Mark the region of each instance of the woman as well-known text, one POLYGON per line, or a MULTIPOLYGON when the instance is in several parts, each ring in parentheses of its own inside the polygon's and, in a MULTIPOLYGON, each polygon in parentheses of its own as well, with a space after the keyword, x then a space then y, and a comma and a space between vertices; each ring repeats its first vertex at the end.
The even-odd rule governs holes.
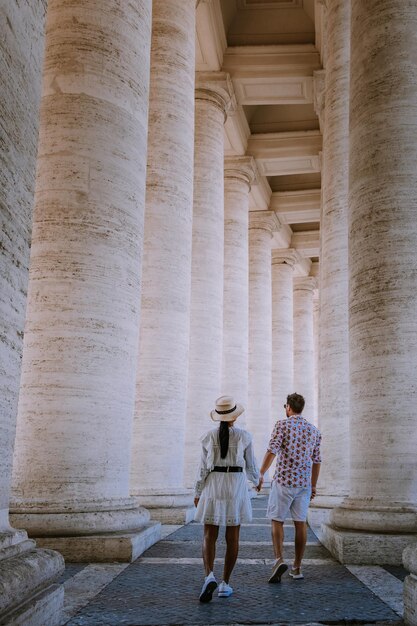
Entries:
POLYGON ((229 597, 233 592, 229 580, 238 556, 240 523, 252 521, 252 509, 247 484, 247 476, 256 487, 259 480, 259 472, 254 455, 251 436, 247 431, 233 426, 236 420, 244 411, 243 406, 235 403, 231 396, 222 396, 217 399, 215 409, 210 413, 212 420, 220 422, 220 426, 207 432, 201 439, 202 453, 198 478, 195 488, 195 504, 197 508, 195 520, 204 523, 203 557, 206 576, 199 599, 203 602, 209 602, 217 586, 217 582, 213 572, 214 566, 216 542, 220 525, 226 526, 226 551, 222 581, 218 591, 218 597, 229 597))

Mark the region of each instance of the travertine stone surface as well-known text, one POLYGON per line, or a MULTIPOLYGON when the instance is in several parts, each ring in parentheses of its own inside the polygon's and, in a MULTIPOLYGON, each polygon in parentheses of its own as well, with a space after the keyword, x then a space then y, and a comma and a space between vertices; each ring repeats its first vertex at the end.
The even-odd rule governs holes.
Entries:
MULTIPOLYGON (((404 550, 414 539, 414 535, 405 533, 394 533, 386 534, 342 529, 326 523, 322 525, 322 532, 320 535, 320 540, 339 561, 343 563, 369 565, 401 565, 402 561, 402 554, 404 550)), ((333 509, 330 513, 330 521, 334 513, 338 509, 333 509)))
MULTIPOLYGON (((134 425, 131 484, 131 491, 146 506, 154 507, 159 495, 174 495, 183 489, 184 448, 189 340, 192 225, 193 193, 195 37, 195 0, 154 0, 152 10, 152 32, 147 174, 141 315, 136 405, 134 425)), ((170 508, 175 507, 177 498, 173 497, 170 508)))
POLYGON ((404 621, 407 626, 417 626, 417 543, 413 543, 406 548, 403 553, 403 562, 404 566, 410 573, 406 578, 404 582, 404 621))
MULTIPOLYGON (((257 175, 254 157, 237 157, 224 159, 225 192, 224 207, 225 212, 224 233, 224 304, 222 380, 221 385, 222 393, 231 395, 247 409, 248 393, 248 361, 249 269, 248 227, 249 217, 249 191, 257 175)), ((242 427, 246 420, 245 412, 238 421, 242 427)))
POLYGON ((14 470, 14 521, 24 519, 26 528, 40 530, 39 535, 52 533, 56 523, 64 534, 92 534, 96 528, 109 531, 140 526, 148 517, 129 496, 130 444, 134 406, 140 291, 140 267, 143 229, 151 15, 151 0, 138 0, 134 5, 104 0, 49 1, 48 10, 38 163, 28 299, 14 470))
POLYGON ((195 112, 194 179, 193 228, 192 254, 191 305, 189 369, 185 450, 185 482, 187 487, 192 487, 195 481, 201 450, 199 439, 202 434, 214 425, 208 413, 213 409, 215 399, 220 395, 223 333, 224 203, 224 121, 233 100, 233 92, 230 78, 226 73, 196 73, 195 112))
POLYGON ((249 380, 248 389, 249 395, 246 422, 248 430, 252 433, 255 449, 255 453, 259 463, 262 461, 271 432, 271 389, 272 367, 272 294, 271 249, 273 231, 280 229, 280 223, 273 211, 252 211, 249 215, 249 380))
POLYGON ((287 395, 293 392, 293 293, 293 268, 298 259, 294 249, 274 249, 272 255, 272 390, 271 426, 279 419, 285 417, 283 405, 286 401, 287 395))
POLYGON ((15 0, 2 4, 0 10, 0 69, 2 80, 0 100, 0 116, 2 121, 0 127, 0 279, 0 447, 0 532, 9 530, 8 515, 13 447, 15 433, 27 288, 32 217, 41 90, 41 72, 43 52, 46 0, 39 0, 22 8, 15 0), (20 42, 30 40, 32 45, 24 46, 20 42))
POLYGON ((0 5, 0 74, 2 81, 0 96, 0 361, 0 622, 6 624, 25 624, 32 626, 54 625, 59 623, 63 602, 63 586, 53 584, 64 568, 62 556, 54 552, 36 549, 35 543, 28 539, 25 531, 12 529, 9 524, 9 506, 13 448, 16 424, 28 276, 30 241, 33 207, 41 89, 41 73, 43 53, 46 4, 43 0, 22 3, 11 0, 0 5))
POLYGON ((327 58, 325 82, 325 119, 323 139, 322 174, 322 206, 320 228, 321 239, 320 256, 320 318, 319 373, 318 377, 319 391, 319 402, 318 413, 323 436, 322 451, 324 460, 320 476, 319 495, 313 502, 313 506, 330 506, 340 503, 342 498, 347 495, 349 486, 349 377, 348 292, 348 212, 349 158, 349 89, 350 5, 343 0, 328 0, 327 5, 327 58))
POLYGON ((417 119, 417 66, 408 60, 417 54, 417 14, 415 5, 397 0, 352 0, 350 140, 349 243, 349 316, 351 447, 351 472, 350 495, 341 507, 332 512, 332 524, 340 528, 355 529, 383 535, 388 544, 395 533, 415 533, 417 526, 417 420, 416 416, 417 390, 413 376, 417 363, 417 233, 416 222, 417 196, 416 145, 417 119))
POLYGON ((156 521, 151 521, 132 531, 127 530, 122 532, 79 536, 62 536, 37 538, 38 546, 51 546, 62 554, 67 562, 86 563, 113 562, 132 562, 151 546, 161 539, 161 523, 156 521))
POLYGON ((313 423, 317 419, 313 412, 314 408, 314 347, 313 324, 313 294, 314 290, 317 286, 317 278, 309 276, 307 277, 297 277, 293 279, 294 317, 294 387, 293 391, 299 393, 304 396, 306 404, 302 415, 309 421, 313 423))
POLYGON ((313 295, 313 329, 314 351, 314 414, 316 417, 314 421, 314 425, 318 426, 319 417, 318 416, 318 390, 319 378, 318 374, 319 370, 318 364, 319 348, 319 288, 314 290, 313 295))

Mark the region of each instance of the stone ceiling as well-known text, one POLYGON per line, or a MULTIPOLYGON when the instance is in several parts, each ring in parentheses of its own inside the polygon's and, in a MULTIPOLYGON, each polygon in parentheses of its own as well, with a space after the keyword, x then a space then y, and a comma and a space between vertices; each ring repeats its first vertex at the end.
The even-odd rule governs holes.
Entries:
POLYGON ((197 30, 196 63, 198 72, 217 71, 227 72, 231 76, 237 105, 225 124, 225 156, 250 155, 255 158, 259 173, 258 184, 252 187, 249 209, 259 211, 273 209, 283 226, 275 236, 274 247, 292 247, 298 250, 301 258, 300 273, 316 273, 319 254, 320 188, 320 154, 322 147, 322 136, 314 105, 314 72, 323 68, 322 24, 323 20, 323 9, 321 0, 200 0, 197 10, 197 30))

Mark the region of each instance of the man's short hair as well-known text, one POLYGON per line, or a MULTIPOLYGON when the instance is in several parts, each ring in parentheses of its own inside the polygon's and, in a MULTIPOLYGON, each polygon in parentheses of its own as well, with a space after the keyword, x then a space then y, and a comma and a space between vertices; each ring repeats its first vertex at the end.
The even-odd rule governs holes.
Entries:
POLYGON ((295 413, 300 414, 301 414, 304 408, 305 404, 305 400, 303 396, 299 394, 295 393, 294 393, 287 396, 287 403, 295 413))

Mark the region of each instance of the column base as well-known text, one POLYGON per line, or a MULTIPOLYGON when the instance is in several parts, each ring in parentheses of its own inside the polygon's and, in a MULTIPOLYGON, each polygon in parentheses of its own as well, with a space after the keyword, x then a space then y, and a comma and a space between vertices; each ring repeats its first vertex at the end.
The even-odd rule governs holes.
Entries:
POLYGON ((64 589, 63 585, 54 584, 47 589, 34 596, 15 610, 6 614, 0 614, 0 626, 56 626, 60 625, 64 599, 64 589))
POLYGON ((403 559, 404 567, 411 573, 405 578, 404 585, 404 621, 407 626, 417 626, 417 542, 405 548, 403 555, 403 559))
POLYGON ((161 523, 151 521, 136 530, 106 533, 73 536, 45 537, 36 538, 37 546, 46 547, 56 550, 61 553, 67 562, 132 562, 151 546, 161 539, 161 523))
POLYGON ((10 510, 10 521, 14 526, 25 529, 31 537, 93 535, 103 533, 124 532, 129 533, 149 522, 150 516, 148 511, 141 507, 136 499, 130 497, 110 500, 63 502, 13 501, 10 510))
POLYGON ((328 524, 330 520, 330 515, 332 510, 343 502, 345 496, 335 496, 319 495, 311 502, 308 513, 308 522, 313 531, 321 541, 323 534, 323 525, 328 524))
POLYGON ((151 518, 165 524, 187 524, 194 520, 195 510, 193 501, 194 497, 193 492, 186 490, 158 490, 144 490, 134 496, 139 500, 139 503, 149 511, 151 518))
POLYGON ((11 531, 0 535, 0 543, 3 547, 0 551, 0 625, 15 626, 56 626, 60 623, 64 596, 64 587, 55 583, 56 579, 63 573, 65 566, 63 557, 59 554, 49 550, 37 549, 34 542, 27 539, 26 533, 23 533, 26 538, 21 542, 13 541, 22 535, 22 531, 15 531, 11 531))
POLYGON ((322 536, 320 539, 325 546, 341 563, 348 564, 379 565, 402 565, 402 552, 409 544, 415 542, 417 538, 416 534, 385 533, 377 532, 369 532, 336 528, 329 524, 324 524, 322 528, 322 536))

